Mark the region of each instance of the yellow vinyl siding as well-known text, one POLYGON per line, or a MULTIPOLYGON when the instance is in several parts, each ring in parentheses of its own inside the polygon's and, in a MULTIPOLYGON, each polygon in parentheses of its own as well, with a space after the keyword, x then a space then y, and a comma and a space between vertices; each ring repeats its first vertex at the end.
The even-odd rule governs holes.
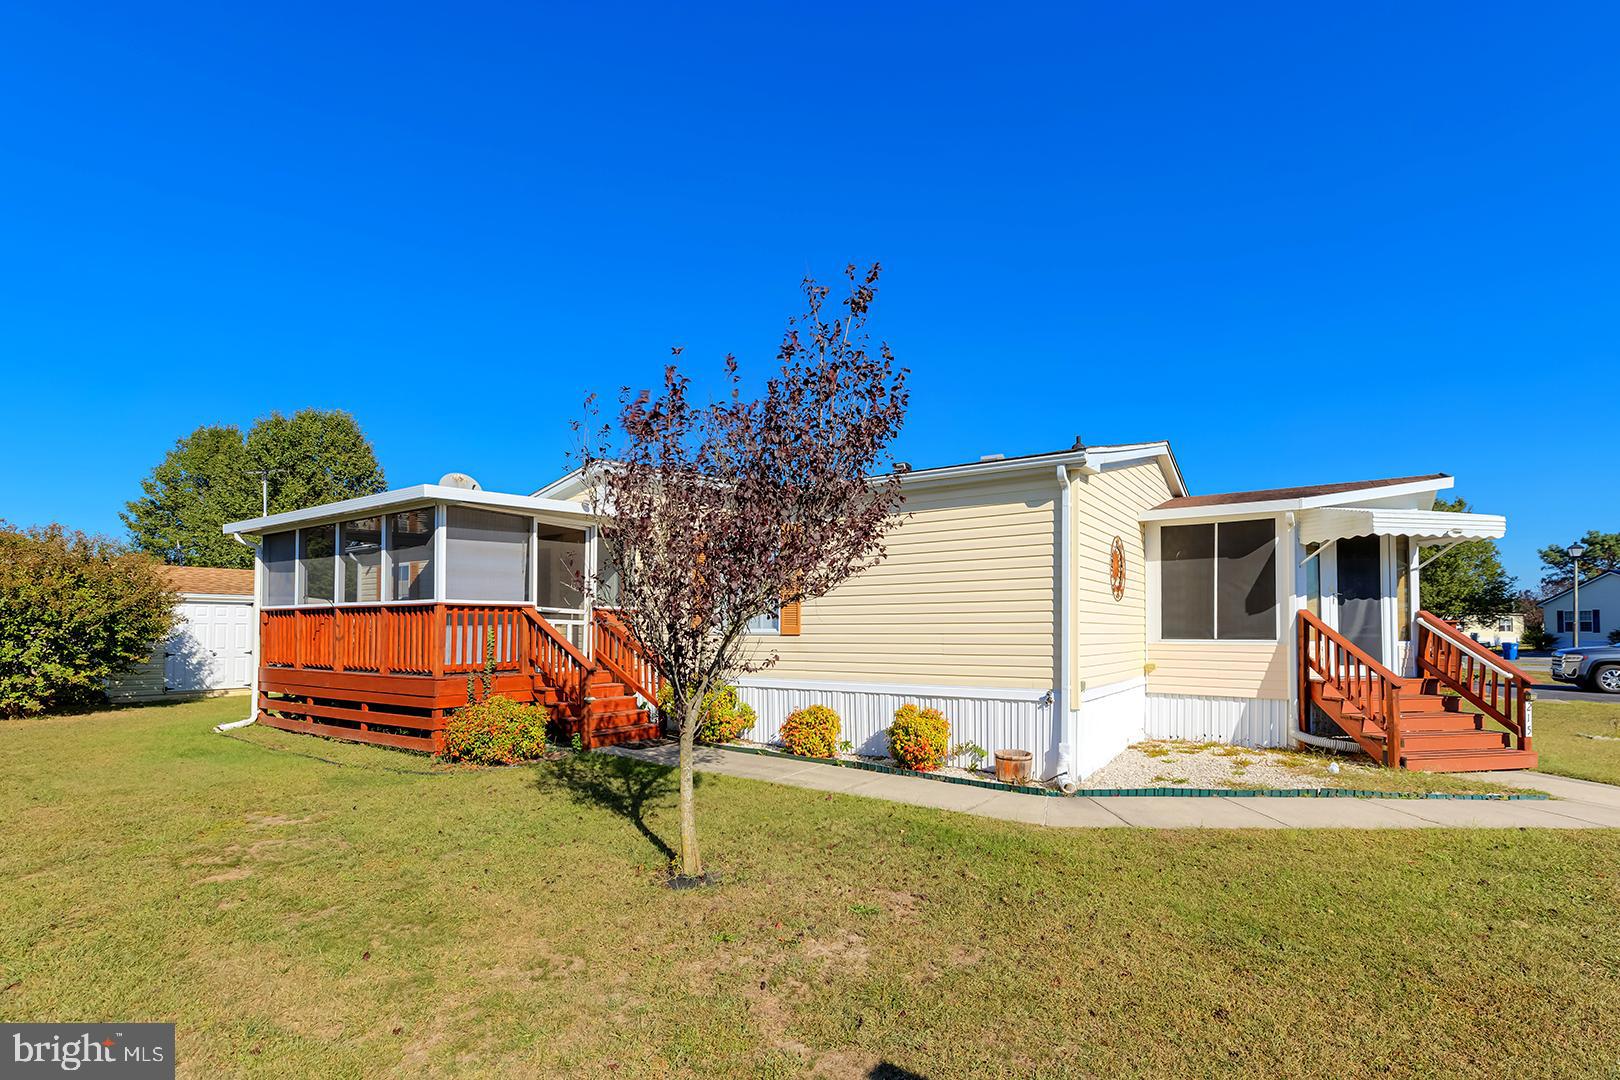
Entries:
POLYGON ((1238 642, 1155 642, 1148 647, 1148 662, 1154 666, 1148 676, 1147 689, 1150 694, 1174 694, 1218 697, 1283 699, 1288 697, 1288 650, 1284 642, 1239 643, 1238 642))
POLYGON ((1073 670, 1077 688, 1091 689, 1142 676, 1146 656, 1147 620, 1147 591, 1144 534, 1138 515, 1172 496, 1159 463, 1148 462, 1073 478, 1071 493, 1074 547, 1071 580, 1073 670), (1126 561, 1125 590, 1120 601, 1113 598, 1110 573, 1112 544, 1116 535, 1122 540, 1126 561))
POLYGON ((902 523, 888 538, 886 560, 825 596, 802 604, 799 637, 762 636, 761 653, 774 650, 781 659, 760 675, 774 679, 1046 688, 1055 682, 1056 476, 1040 473, 908 491, 902 523))

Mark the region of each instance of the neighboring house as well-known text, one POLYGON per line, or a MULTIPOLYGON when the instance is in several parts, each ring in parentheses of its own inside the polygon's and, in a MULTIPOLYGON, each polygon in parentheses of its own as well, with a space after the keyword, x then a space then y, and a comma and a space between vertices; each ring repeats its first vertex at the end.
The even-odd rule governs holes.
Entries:
MULTIPOLYGON (((750 737, 771 741, 789 711, 810 702, 832 705, 857 750, 880 753, 893 711, 905 701, 941 708, 952 721, 952 741, 1033 751, 1040 776, 1084 777, 1143 736, 1207 739, 1256 746, 1355 745, 1408 768, 1508 768, 1534 763, 1523 736, 1527 685, 1465 687, 1514 733, 1510 738, 1442 704, 1432 683, 1401 676, 1495 672, 1481 647, 1439 620, 1419 616, 1421 563, 1447 545, 1505 534, 1503 517, 1432 511, 1436 494, 1453 486, 1444 474, 1191 497, 1167 442, 1074 449, 913 471, 904 478, 904 518, 887 540, 885 561, 825 596, 757 619, 760 646, 780 660, 739 687, 760 718, 750 737)), ((498 691, 551 704, 588 745, 642 737, 653 729, 635 700, 655 697, 657 681, 613 619, 607 596, 595 602, 575 586, 571 567, 601 565, 585 481, 576 471, 527 497, 432 484, 226 525, 227 533, 259 535, 263 649, 258 717, 279 727, 423 749, 437 747, 445 713, 466 701, 466 676, 492 660, 498 691)))
MULTIPOLYGON (((1579 590, 1579 627, 1581 643, 1585 645, 1607 644, 1609 632, 1620 627, 1620 572, 1609 570, 1581 582, 1579 590)), ((1538 603, 1544 616, 1546 630, 1555 637, 1554 648, 1570 647, 1574 643, 1576 616, 1574 608, 1574 591, 1572 587, 1545 598, 1538 603)))
POLYGON ((108 697, 115 702, 146 701, 225 690, 248 688, 252 683, 255 637, 253 570, 166 566, 160 568, 172 589, 179 593, 179 624, 172 636, 155 646, 151 658, 108 684, 108 697))
POLYGON ((1499 615, 1489 620, 1468 619, 1458 624, 1459 629, 1473 639, 1487 645, 1499 648, 1503 643, 1520 641, 1524 632, 1525 624, 1524 615, 1517 613, 1499 615))

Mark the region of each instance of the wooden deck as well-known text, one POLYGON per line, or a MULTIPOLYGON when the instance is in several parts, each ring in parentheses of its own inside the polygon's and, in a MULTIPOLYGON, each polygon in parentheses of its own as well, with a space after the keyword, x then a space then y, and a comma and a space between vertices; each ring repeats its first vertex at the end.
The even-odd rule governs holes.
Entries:
POLYGON ((655 737, 659 726, 636 695, 655 701, 658 676, 609 612, 598 612, 594 629, 602 664, 589 659, 528 605, 422 603, 267 609, 261 612, 258 721, 285 730, 427 752, 443 749, 443 729, 448 715, 483 693, 485 673, 491 678, 490 691, 517 701, 539 703, 551 710, 557 738, 579 736, 588 748, 655 737))

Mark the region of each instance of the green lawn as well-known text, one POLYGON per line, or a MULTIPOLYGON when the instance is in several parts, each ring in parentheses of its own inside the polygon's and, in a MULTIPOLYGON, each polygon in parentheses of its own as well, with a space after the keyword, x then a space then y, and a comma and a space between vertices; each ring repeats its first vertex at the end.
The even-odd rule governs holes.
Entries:
POLYGON ((1057 831, 711 776, 701 777, 702 829, 723 887, 675 894, 660 886, 673 821, 669 776, 644 765, 595 755, 537 768, 444 772, 422 758, 251 728, 233 738, 207 731, 245 706, 240 699, 0 725, 0 1019, 174 1019, 183 1075, 754 1076, 924 1074, 931 1077, 1062 1075, 1588 1075, 1616 1069, 1620 1047, 1620 834, 1595 831, 1207 832, 1057 831))
POLYGON ((1533 708, 1533 748, 1538 754, 1540 770, 1583 779, 1620 785, 1620 700, 1575 702, 1556 701, 1536 702, 1533 708))

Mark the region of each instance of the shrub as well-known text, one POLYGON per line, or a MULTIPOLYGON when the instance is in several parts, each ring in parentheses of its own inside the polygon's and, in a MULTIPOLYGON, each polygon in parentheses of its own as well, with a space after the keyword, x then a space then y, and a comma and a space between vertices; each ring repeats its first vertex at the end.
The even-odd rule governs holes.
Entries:
POLYGON ((1556 643, 1556 637, 1545 629, 1543 625, 1528 625, 1521 634, 1520 642, 1523 647, 1530 650, 1538 650, 1550 648, 1556 643))
MULTIPOLYGON (((739 698, 735 687, 723 685, 706 693, 701 706, 699 725, 696 736, 698 742, 713 744, 732 742, 754 727, 757 718, 754 710, 739 698)), ((667 684, 660 690, 658 704, 661 711, 668 714, 672 703, 672 694, 667 684)))
POLYGON ((0 524, 0 718, 84 708, 106 703, 105 680, 149 659, 157 642, 170 635, 176 624, 175 600, 154 559, 133 553, 112 540, 69 531, 56 524, 24 530, 0 524))
POLYGON ((930 708, 925 709, 913 704, 904 704, 896 713, 889 731, 890 756, 903 767, 918 771, 929 771, 939 768, 944 762, 948 752, 950 724, 939 710, 930 708))
POLYGON ((550 716, 545 707, 533 704, 522 704, 500 696, 492 696, 457 710, 448 718, 444 731, 444 748, 440 756, 446 761, 462 761, 481 765, 509 764, 538 757, 546 750, 545 732, 550 716))
POLYGON ((794 711, 787 716, 781 725, 780 736, 787 750, 794 755, 831 759, 836 753, 839 745, 840 719, 835 710, 823 705, 812 705, 794 711))

